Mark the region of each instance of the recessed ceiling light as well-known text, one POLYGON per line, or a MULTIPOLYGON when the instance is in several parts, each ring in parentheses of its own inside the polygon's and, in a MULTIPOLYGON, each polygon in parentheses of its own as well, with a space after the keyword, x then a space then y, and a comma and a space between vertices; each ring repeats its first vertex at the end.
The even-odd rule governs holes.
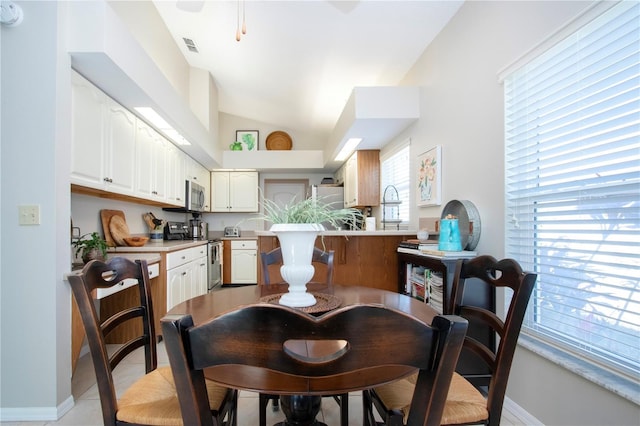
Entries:
POLYGON ((362 140, 362 138, 349 138, 334 160, 337 161, 343 161, 347 159, 359 144, 362 140))

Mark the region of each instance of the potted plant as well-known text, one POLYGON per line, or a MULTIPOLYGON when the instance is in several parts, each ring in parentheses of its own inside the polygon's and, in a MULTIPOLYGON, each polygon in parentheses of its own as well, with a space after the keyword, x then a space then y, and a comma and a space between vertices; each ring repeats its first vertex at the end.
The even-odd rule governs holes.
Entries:
POLYGON ((107 255, 107 250, 108 246, 106 241, 96 232, 92 232, 91 234, 85 234, 72 243, 72 246, 76 248, 75 253, 76 258, 80 254, 84 264, 94 259, 105 260, 107 255), (85 239, 89 235, 91 236, 85 239))
POLYGON ((314 305, 317 301, 312 294, 306 292, 306 285, 312 278, 315 270, 311 262, 316 238, 325 229, 322 223, 328 223, 338 229, 344 223, 353 225, 363 220, 363 215, 359 210, 351 208, 336 208, 335 203, 328 202, 322 198, 315 200, 310 198, 299 201, 294 200, 290 203, 281 206, 271 200, 263 199, 263 209, 262 218, 272 223, 270 230, 275 233, 279 240, 282 252, 283 262, 281 269, 282 278, 289 284, 289 291, 280 298, 279 304, 294 307, 305 307, 314 305))

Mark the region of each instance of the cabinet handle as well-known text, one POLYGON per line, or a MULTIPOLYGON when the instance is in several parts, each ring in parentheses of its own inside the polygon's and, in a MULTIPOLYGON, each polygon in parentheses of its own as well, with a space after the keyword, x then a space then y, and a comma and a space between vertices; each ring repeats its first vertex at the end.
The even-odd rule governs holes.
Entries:
POLYGON ((183 272, 182 274, 183 276, 187 275, 187 272, 183 272))

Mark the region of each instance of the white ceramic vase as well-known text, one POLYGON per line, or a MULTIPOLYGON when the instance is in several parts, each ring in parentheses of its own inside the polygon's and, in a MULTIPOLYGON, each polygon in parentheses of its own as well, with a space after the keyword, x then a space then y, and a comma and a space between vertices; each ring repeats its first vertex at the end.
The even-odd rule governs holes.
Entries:
POLYGON ((270 230, 276 234, 280 242, 283 260, 283 264, 280 269, 282 277, 289 285, 288 292, 281 296, 279 303, 290 307, 307 307, 316 304, 316 299, 312 294, 307 292, 306 285, 313 277, 315 269, 312 263, 313 251, 316 238, 324 228, 321 224, 273 224, 270 230))

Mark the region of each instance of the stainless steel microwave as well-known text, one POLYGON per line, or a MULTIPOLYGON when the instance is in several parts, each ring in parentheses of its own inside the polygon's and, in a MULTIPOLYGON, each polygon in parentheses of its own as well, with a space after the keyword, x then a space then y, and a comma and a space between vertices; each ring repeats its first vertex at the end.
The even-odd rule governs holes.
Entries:
POLYGON ((185 209, 191 211, 204 211, 205 195, 205 188, 197 183, 193 182, 189 180, 186 180, 186 185, 185 196, 186 200, 185 205, 185 209))

